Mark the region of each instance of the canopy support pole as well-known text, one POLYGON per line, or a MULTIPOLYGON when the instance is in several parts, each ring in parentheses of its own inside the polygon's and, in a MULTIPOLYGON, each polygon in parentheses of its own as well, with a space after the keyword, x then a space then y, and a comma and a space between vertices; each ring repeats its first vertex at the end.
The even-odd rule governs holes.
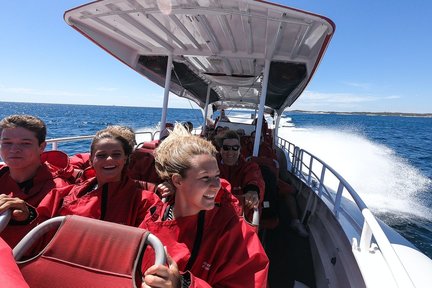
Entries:
POLYGON ((171 78, 172 62, 173 57, 170 53, 170 55, 168 55, 167 64, 166 77, 164 89, 164 97, 162 110, 162 114, 160 124, 161 122, 160 128, 160 132, 161 132, 165 129, 166 123, 167 113, 168 107, 168 103, 170 87, 171 78))
POLYGON ((206 97, 205 107, 204 116, 204 120, 202 132, 202 135, 205 135, 207 128, 207 122, 208 110, 209 100, 211 88, 210 83, 208 86, 206 97))
POLYGON ((259 155, 260 140, 263 122, 264 108, 267 94, 267 90, 269 75, 270 66, 271 62, 269 59, 265 59, 265 64, 263 76, 263 81, 260 100, 258 113, 258 117, 257 121, 255 138, 254 142, 253 155, 255 157, 259 155))

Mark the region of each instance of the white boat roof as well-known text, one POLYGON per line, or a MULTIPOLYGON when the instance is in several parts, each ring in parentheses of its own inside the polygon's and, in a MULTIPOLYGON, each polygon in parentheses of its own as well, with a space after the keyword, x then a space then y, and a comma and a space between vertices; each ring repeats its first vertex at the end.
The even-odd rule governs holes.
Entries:
POLYGON ((67 23, 112 55, 150 80, 164 87, 168 60, 172 58, 173 64, 171 75, 170 91, 178 96, 190 99, 202 108, 205 108, 208 84, 211 86, 209 102, 214 108, 231 107, 255 108, 259 105, 265 64, 266 59, 270 61, 269 78, 265 108, 274 110, 280 115, 286 107, 292 105, 304 90, 314 73, 335 30, 335 26, 332 21, 322 16, 262 1, 240 0, 178 0, 164 1, 142 0, 101 0, 66 11, 64 18, 67 23))

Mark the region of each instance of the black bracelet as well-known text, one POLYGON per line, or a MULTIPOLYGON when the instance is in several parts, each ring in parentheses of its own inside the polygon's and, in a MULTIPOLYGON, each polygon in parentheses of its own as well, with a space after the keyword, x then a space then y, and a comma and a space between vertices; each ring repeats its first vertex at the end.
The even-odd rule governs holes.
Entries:
POLYGON ((190 274, 188 272, 184 273, 186 274, 180 275, 180 287, 183 288, 189 288, 191 284, 190 274))
POLYGON ((27 219, 22 221, 19 221, 11 219, 9 223, 12 225, 27 225, 31 223, 37 216, 37 213, 35 208, 29 205, 26 205, 29 211, 29 215, 27 219))

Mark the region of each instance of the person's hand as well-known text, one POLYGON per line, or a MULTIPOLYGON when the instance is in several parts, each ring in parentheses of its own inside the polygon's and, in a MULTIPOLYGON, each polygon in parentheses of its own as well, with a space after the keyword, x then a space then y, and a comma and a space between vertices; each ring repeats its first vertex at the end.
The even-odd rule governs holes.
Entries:
POLYGON ((24 221, 28 219, 30 215, 30 212, 28 207, 25 201, 17 197, 11 197, 5 194, 0 194, 0 212, 3 212, 9 209, 13 210, 12 211, 12 215, 11 216, 13 220, 18 221, 24 221))
POLYGON ((255 191, 249 191, 244 194, 243 193, 244 199, 244 204, 245 208, 250 208, 248 209, 256 208, 258 207, 259 201, 258 193, 255 191))
POLYGON ((140 288, 151 288, 155 287, 164 288, 180 288, 180 275, 177 264, 170 256, 167 252, 167 262, 168 266, 162 265, 154 265, 147 269, 144 274, 144 282, 140 288))
POLYGON ((168 182, 166 181, 156 186, 156 193, 162 197, 160 198, 168 198, 173 195, 174 195, 175 190, 173 186, 168 182))

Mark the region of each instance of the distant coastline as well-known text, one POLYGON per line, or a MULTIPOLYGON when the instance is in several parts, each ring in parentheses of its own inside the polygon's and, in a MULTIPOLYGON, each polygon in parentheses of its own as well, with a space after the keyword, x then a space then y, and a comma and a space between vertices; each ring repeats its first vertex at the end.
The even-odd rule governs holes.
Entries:
POLYGON ((415 117, 432 118, 432 113, 413 113, 391 112, 345 112, 323 111, 315 111, 295 110, 291 110, 289 111, 285 111, 285 113, 296 113, 317 114, 323 114, 344 115, 356 115, 377 116, 389 116, 408 117, 415 117))
MULTIPOLYGON (((296 110, 288 110, 283 113, 294 113, 317 114, 322 114, 345 115, 355 115, 378 116, 387 116, 410 117, 415 117, 432 118, 432 113, 413 113, 391 112, 346 112, 324 111, 318 111, 296 110)), ((113 107, 136 108, 143 108, 162 109, 162 107, 153 107, 133 106, 111 105, 86 104, 82 104, 54 103, 27 102, 2 101, 0 99, 0 103, 9 104, 29 104, 52 105, 62 105, 85 106, 90 106, 113 107)), ((181 107, 177 108, 173 107, 168 108, 171 109, 182 109, 187 110, 191 109, 193 110, 197 108, 187 108, 181 107)))

